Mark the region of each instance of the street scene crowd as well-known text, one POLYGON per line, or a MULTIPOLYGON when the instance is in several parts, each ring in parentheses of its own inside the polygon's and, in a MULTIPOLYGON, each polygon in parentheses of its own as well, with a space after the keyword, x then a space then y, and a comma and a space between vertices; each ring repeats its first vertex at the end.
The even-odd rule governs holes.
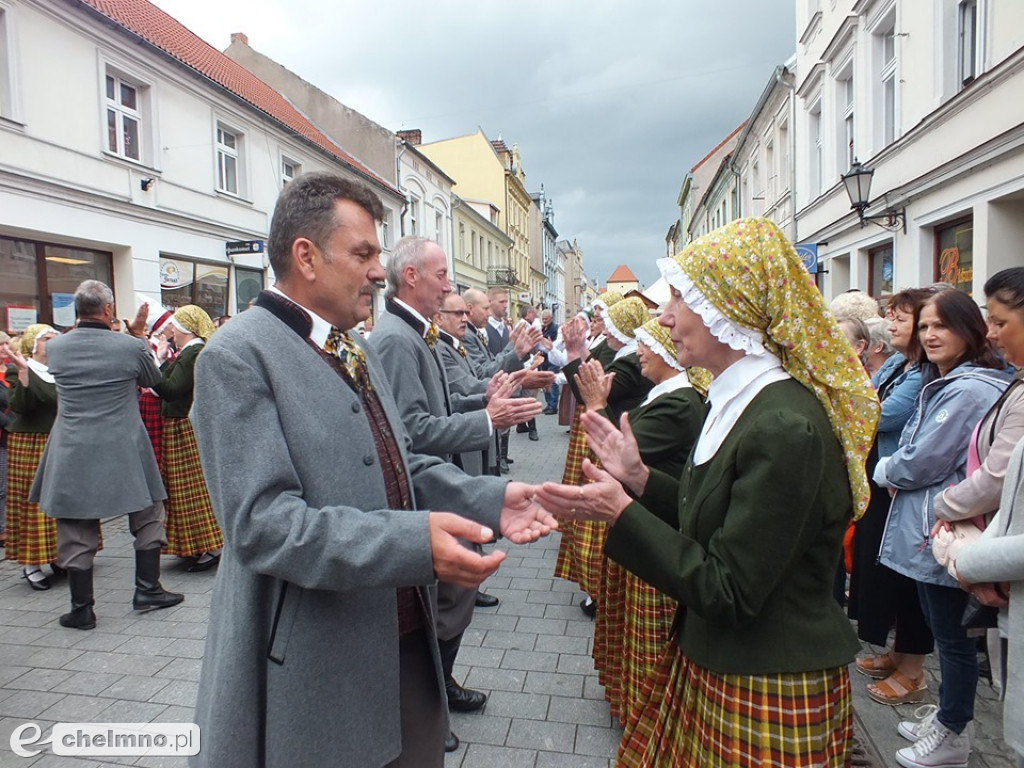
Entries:
POLYGON ((975 699, 982 670, 1005 699, 1004 740, 1024 760, 1024 571, 1024 266, 993 273, 984 285, 984 304, 944 283, 901 288, 881 302, 855 290, 826 303, 785 235, 767 219, 738 219, 657 262, 672 296, 655 317, 642 299, 606 291, 592 307, 561 323, 529 306, 513 320, 506 289, 453 291, 442 246, 424 237, 404 237, 382 266, 377 230, 384 209, 372 189, 330 174, 314 172, 287 183, 276 204, 267 247, 276 282, 236 317, 212 319, 195 304, 168 310, 143 304, 132 319, 117 320, 111 288, 89 279, 75 291, 76 327, 63 333, 41 323, 1 340, 6 559, 19 562, 27 590, 68 589, 71 609, 57 620, 71 632, 97 628, 93 566, 103 547, 101 520, 127 515, 135 549, 134 611, 178 606, 185 597, 161 586, 161 556, 183 558, 190 573, 217 569, 195 719, 203 735, 195 766, 291 766, 400 766, 439 766, 460 744, 448 713, 481 710, 488 696, 455 680, 457 658, 475 609, 499 604, 479 586, 502 566, 498 538, 519 546, 558 532, 557 577, 576 582, 586 596, 578 608, 594 620, 593 662, 622 734, 616 762, 623 766, 839 766, 867 764, 853 728, 852 687, 862 685, 879 706, 922 703, 916 717, 898 723, 905 745, 888 758, 908 768, 966 768, 971 758, 975 699), (538 442, 537 419, 548 416, 570 431, 563 477, 509 481, 511 429, 538 442), (929 692, 924 662, 936 654, 942 685, 929 692), (374 318, 372 299, 384 284, 384 309, 374 318))

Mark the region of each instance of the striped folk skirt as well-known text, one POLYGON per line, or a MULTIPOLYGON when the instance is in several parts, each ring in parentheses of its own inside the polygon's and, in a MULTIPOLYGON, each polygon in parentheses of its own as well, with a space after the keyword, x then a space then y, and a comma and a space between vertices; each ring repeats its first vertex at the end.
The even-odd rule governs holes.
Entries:
POLYGON ((624 638, 626 617, 625 610, 625 582, 628 571, 617 563, 604 557, 602 553, 598 552, 601 556, 602 571, 599 578, 600 586, 595 596, 597 603, 594 632, 593 657, 599 681, 605 688, 605 696, 611 706, 612 715, 618 719, 621 725, 625 724, 626 709, 622 706, 624 693, 624 638))
POLYGON ((188 418, 165 418, 164 423, 162 452, 163 458, 162 476, 167 490, 165 529, 168 543, 163 552, 187 558, 218 550, 223 546, 223 535, 214 515, 200 461, 194 433, 188 418))
POLYGON ((619 748, 618 765, 628 768, 700 768, 715 766, 768 766, 778 768, 827 768, 850 765, 850 741, 853 731, 850 679, 847 667, 814 672, 757 676, 713 673, 694 664, 672 643, 645 687, 645 702, 628 723, 619 748))
POLYGON ((158 467, 163 470, 162 452, 163 448, 163 434, 164 418, 161 413, 161 398, 148 390, 141 390, 139 396, 139 408, 141 417, 151 442, 158 467))
POLYGON ((622 646, 622 669, 619 720, 624 724, 630 720, 633 714, 643 703, 643 692, 647 682, 668 650, 678 606, 676 601, 627 571, 624 586, 622 646))
POLYGON ((42 565, 55 562, 57 553, 57 541, 56 520, 44 515, 37 504, 27 500, 49 435, 43 433, 9 433, 8 439, 7 494, 7 537, 5 559, 15 560, 24 565, 42 565))
MULTIPOLYGON (((577 403, 572 418, 568 449, 561 483, 569 485, 580 485, 583 480, 582 467, 583 459, 589 455, 585 433, 579 418, 586 408, 582 405, 577 403)), ((575 559, 575 534, 579 523, 571 520, 559 520, 559 529, 561 536, 554 574, 558 578, 579 582, 575 559)), ((564 391, 572 391, 567 386, 564 391)))

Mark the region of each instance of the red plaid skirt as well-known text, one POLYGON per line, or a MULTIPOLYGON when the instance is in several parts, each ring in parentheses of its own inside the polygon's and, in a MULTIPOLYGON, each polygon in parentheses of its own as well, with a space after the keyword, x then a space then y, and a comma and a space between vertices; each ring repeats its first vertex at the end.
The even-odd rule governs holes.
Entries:
POLYGON ((162 475, 167 491, 165 528, 168 544, 163 550, 167 554, 190 557, 217 550, 223 546, 223 534, 214 516, 200 462, 195 436, 188 418, 166 418, 164 422, 163 457, 162 475))
POLYGON ((622 648, 622 672, 620 721, 624 724, 630 720, 633 713, 643 702, 642 693, 648 679, 653 673, 668 648, 678 603, 627 570, 624 585, 622 648))
POLYGON ((704 768, 708 766, 766 766, 778 768, 820 768, 850 765, 850 741, 853 730, 850 680, 847 667, 812 672, 756 676, 713 673, 694 664, 672 642, 644 688, 644 703, 631 717, 620 743, 618 765, 628 768, 704 768))
POLYGON ((4 559, 15 560, 24 565, 42 565, 55 562, 57 553, 56 519, 45 516, 40 510, 38 504, 28 501, 29 493, 49 435, 43 433, 9 433, 7 472, 8 487, 7 494, 7 538, 4 559))
POLYGON ((595 595, 597 603, 594 633, 593 658, 599 681, 604 686, 606 699, 610 702, 612 714, 624 725, 627 708, 622 707, 624 694, 624 636, 626 619, 625 606, 625 581, 628 571, 613 561, 606 559, 601 555, 602 568, 599 597, 595 595))
POLYGON ((149 390, 141 390, 139 396, 139 408, 141 416, 153 448, 158 467, 163 470, 162 456, 163 440, 164 418, 161 413, 161 399, 149 390))
MULTIPOLYGON (((585 457, 593 457, 587 447, 586 436, 579 418, 586 409, 583 405, 577 403, 572 419, 568 449, 562 479, 562 484, 579 485, 583 481, 582 464, 585 457)), ((554 574, 556 577, 578 582, 580 580, 576 565, 576 533, 579 523, 571 520, 559 520, 561 536, 554 574)), ((570 391, 567 386, 564 391, 570 391)))

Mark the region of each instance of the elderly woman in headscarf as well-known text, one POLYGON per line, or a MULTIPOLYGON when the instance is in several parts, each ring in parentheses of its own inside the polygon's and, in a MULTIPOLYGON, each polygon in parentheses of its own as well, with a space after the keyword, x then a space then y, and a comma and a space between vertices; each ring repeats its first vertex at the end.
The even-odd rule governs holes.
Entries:
POLYGON ((680 364, 702 366, 715 375, 708 392, 710 410, 679 482, 643 464, 629 429, 620 432, 589 413, 583 417, 588 437, 605 470, 584 464, 590 485, 571 487, 545 483, 537 497, 545 507, 563 516, 608 521, 607 555, 680 603, 677 634, 646 684, 645 701, 625 728, 618 761, 624 766, 772 765, 777 766, 843 765, 848 761, 852 731, 851 688, 847 666, 860 647, 849 623, 830 593, 847 521, 865 509, 869 488, 864 467, 878 413, 877 399, 864 371, 789 242, 771 221, 744 218, 693 242, 674 258, 658 261, 673 297, 660 319, 670 330, 680 364))
MULTIPOLYGON (((27 500, 47 439, 57 415, 58 399, 53 376, 48 371, 46 347, 48 341, 59 333, 47 324, 33 324, 26 329, 20 340, 18 349, 10 348, 12 364, 7 373, 7 380, 10 384, 9 405, 14 418, 7 428, 9 432, 7 477, 8 491, 8 530, 5 558, 19 562, 23 567, 23 576, 33 590, 48 590, 52 584, 40 566, 55 563, 57 555, 56 521, 41 512, 37 504, 27 500)), ((51 564, 55 574, 60 572, 51 564)))
POLYGON ((152 389, 162 398, 161 410, 164 420, 162 455, 162 473, 168 496, 166 503, 166 534, 168 542, 164 552, 195 560, 188 568, 189 572, 205 571, 218 564, 223 543, 223 534, 214 516, 200 461, 193 429, 189 420, 189 412, 193 403, 194 371, 197 357, 214 331, 212 320, 204 310, 194 305, 186 305, 176 309, 167 329, 178 352, 174 359, 161 364, 162 381, 152 389))
MULTIPOLYGON (((677 606, 674 600, 614 563, 604 562, 606 579, 597 616, 594 645, 595 663, 602 677, 613 713, 623 725, 640 703, 643 685, 660 658, 669 639, 677 606)), ((653 384, 644 401, 624 415, 634 435, 644 464, 678 479, 701 428, 704 410, 702 395, 692 386, 686 370, 678 362, 668 329, 652 318, 636 330, 637 352, 643 376, 653 384)), ((575 380, 589 410, 608 419, 607 399, 613 385, 614 374, 604 372, 599 363, 591 362, 581 367, 575 380)))

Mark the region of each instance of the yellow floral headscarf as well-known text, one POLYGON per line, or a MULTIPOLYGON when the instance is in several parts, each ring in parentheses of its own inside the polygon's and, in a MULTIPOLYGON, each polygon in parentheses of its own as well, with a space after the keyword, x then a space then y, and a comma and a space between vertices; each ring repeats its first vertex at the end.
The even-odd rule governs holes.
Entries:
POLYGON ((693 366, 685 368, 678 362, 676 350, 668 328, 660 324, 659 320, 655 318, 647 322, 635 331, 637 340, 659 355, 662 359, 677 371, 685 371, 691 384, 702 396, 706 396, 708 388, 713 378, 711 372, 704 368, 693 366))
POLYGON ((623 344, 627 344, 634 339, 636 329, 643 325, 650 317, 650 313, 642 300, 637 297, 632 297, 618 302, 608 308, 604 318, 606 332, 623 344))
POLYGON ((609 290, 600 295, 594 303, 594 307, 599 307, 604 310, 604 314, 607 314, 607 310, 612 306, 624 300, 624 295, 617 291, 609 290))
POLYGON ((195 305, 184 305, 175 310, 172 320, 181 330, 201 337, 205 343, 210 339, 215 329, 212 321, 208 314, 201 308, 195 305))
POLYGON ((880 409, 877 397, 863 368, 789 241, 773 222, 762 218, 739 219, 693 242, 672 259, 658 260, 666 280, 681 293, 686 304, 701 317, 719 341, 755 354, 762 348, 779 357, 786 372, 812 391, 824 407, 845 455, 856 519, 860 518, 866 509, 870 492, 864 464, 872 443, 880 409), (716 312, 732 326, 710 320, 716 312))
POLYGON ((27 358, 33 354, 36 340, 41 336, 48 335, 57 335, 58 332, 50 325, 44 323, 30 324, 24 331, 19 342, 19 348, 22 355, 27 358))

